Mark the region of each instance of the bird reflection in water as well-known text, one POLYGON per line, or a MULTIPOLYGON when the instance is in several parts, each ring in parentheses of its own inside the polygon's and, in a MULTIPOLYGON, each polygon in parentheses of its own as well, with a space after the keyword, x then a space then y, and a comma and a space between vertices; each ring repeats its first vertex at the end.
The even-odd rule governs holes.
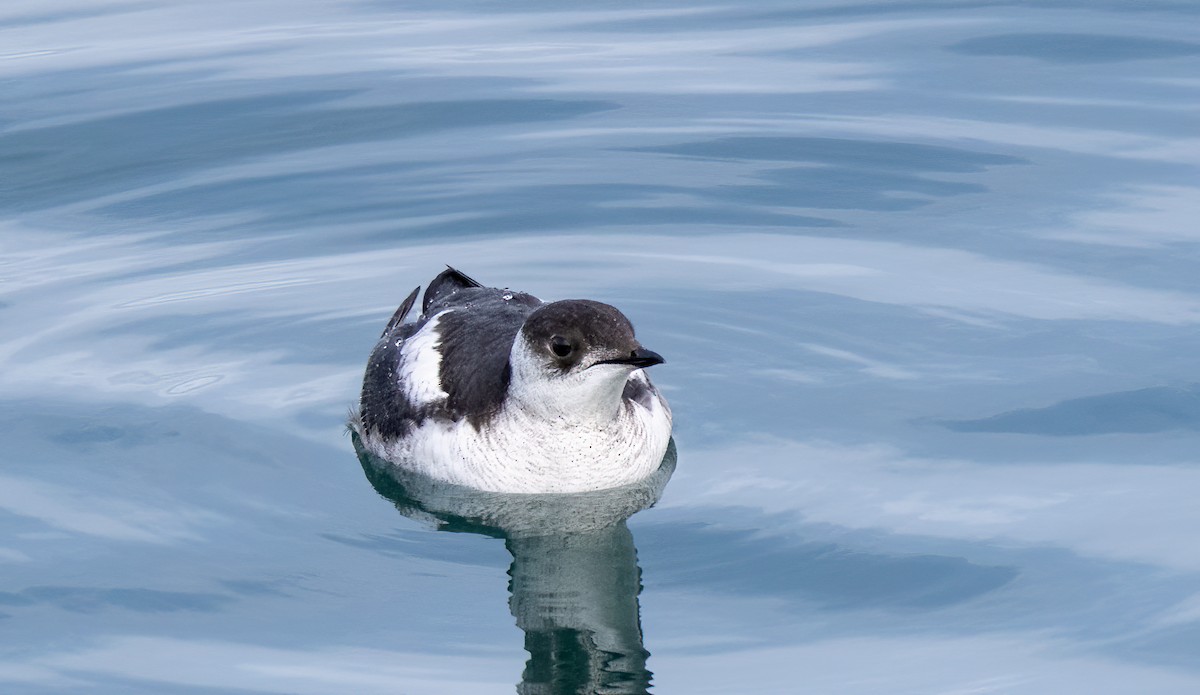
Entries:
POLYGON ((354 445, 367 478, 379 494, 393 502, 401 514, 448 531, 475 533, 503 539, 512 557, 509 607, 525 637, 525 648, 530 655, 517 690, 520 695, 631 694, 648 692, 651 676, 646 664, 649 653, 643 646, 638 599, 641 584, 634 540, 625 520, 637 512, 652 506, 659 498, 676 465, 676 450, 672 441, 658 471, 638 483, 613 489, 571 494, 525 494, 486 492, 445 483, 401 468, 367 452, 354 434, 354 445))

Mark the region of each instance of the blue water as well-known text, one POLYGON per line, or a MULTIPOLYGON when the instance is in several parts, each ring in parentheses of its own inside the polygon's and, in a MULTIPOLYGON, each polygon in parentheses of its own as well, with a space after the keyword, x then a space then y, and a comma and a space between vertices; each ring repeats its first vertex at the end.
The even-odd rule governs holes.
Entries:
POLYGON ((626 674, 617 687, 668 693, 1200 693, 1200 272, 1200 68, 1195 2, 769 2, 513 3, 11 0, 0 7, 0 691, 7 693, 570 693, 545 672, 626 674), (438 511, 374 479, 343 429, 373 342, 400 299, 449 263, 486 282, 550 298, 591 297, 620 306, 667 364, 651 371, 675 410, 678 467, 657 505, 613 526, 544 540, 457 508, 438 511), (566 597, 561 622, 532 627, 527 597, 566 597))

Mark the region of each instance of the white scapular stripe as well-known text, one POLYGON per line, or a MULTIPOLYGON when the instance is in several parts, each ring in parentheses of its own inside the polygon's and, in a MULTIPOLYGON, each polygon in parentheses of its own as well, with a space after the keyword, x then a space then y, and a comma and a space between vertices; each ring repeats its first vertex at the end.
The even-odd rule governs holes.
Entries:
POLYGON ((401 358, 397 374, 398 384, 410 403, 417 406, 427 405, 447 398, 447 392, 443 389, 440 378, 441 354, 437 347, 441 337, 437 330, 440 318, 450 311, 446 310, 434 316, 414 335, 406 340, 401 350, 401 358))

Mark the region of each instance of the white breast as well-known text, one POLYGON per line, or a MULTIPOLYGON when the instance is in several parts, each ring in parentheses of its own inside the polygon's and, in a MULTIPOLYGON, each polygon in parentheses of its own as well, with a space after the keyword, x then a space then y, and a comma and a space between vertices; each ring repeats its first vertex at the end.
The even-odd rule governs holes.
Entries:
MULTIPOLYGON (((376 455, 410 469, 446 481, 488 491, 537 493, 554 492, 578 492, 610 488, 643 480, 659 467, 668 447, 671 430, 671 413, 665 401, 656 394, 648 408, 638 403, 624 403, 617 418, 603 426, 592 423, 551 422, 515 408, 507 408, 478 430, 465 419, 454 423, 428 420, 409 436, 397 441, 384 441, 369 435, 362 437, 363 444, 376 455)), ((646 379, 638 369, 629 378, 646 379)))

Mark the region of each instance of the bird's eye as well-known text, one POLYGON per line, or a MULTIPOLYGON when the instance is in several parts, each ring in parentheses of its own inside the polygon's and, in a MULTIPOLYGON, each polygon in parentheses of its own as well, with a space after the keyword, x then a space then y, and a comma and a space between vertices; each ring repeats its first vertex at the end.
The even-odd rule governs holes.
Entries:
POLYGON ((566 338, 559 336, 554 336, 551 340, 551 348, 554 354, 560 357, 565 357, 571 354, 574 348, 566 338))

